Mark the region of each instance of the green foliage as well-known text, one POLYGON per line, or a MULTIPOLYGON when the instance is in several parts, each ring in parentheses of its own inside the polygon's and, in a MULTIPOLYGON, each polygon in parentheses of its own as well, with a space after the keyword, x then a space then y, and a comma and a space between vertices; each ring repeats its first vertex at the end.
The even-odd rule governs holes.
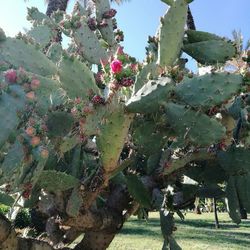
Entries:
POLYGON ((14 221, 14 225, 16 229, 17 228, 22 229, 30 226, 31 222, 31 217, 28 209, 23 209, 19 211, 14 221))

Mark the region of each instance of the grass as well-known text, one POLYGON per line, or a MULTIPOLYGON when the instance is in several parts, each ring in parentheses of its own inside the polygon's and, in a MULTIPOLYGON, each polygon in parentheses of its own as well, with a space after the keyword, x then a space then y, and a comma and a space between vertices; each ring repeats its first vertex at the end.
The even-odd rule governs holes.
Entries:
MULTIPOLYGON (((212 250, 245 250, 250 249, 250 220, 245 220, 238 226, 234 224, 226 213, 219 213, 219 219, 221 227, 220 229, 215 229, 214 224, 214 218, 213 213, 205 213, 201 215, 197 215, 189 212, 186 216, 185 221, 180 221, 180 219, 176 218, 176 222, 177 230, 174 235, 175 238, 183 250, 195 249, 196 250, 203 250, 207 249, 212 250)), ((162 244, 162 240, 159 218, 157 213, 150 213, 148 222, 138 220, 136 217, 132 217, 124 226, 124 227, 120 233, 113 241, 108 250, 161 250, 162 244)))

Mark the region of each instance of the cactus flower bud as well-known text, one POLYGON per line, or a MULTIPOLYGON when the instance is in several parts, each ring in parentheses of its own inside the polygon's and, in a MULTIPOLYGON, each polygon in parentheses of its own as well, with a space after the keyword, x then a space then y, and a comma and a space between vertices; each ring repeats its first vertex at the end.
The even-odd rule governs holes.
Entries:
POLYGON ((34 128, 30 126, 31 127, 29 127, 25 130, 26 134, 30 136, 34 136, 35 132, 35 129, 34 128))
POLYGON ((33 100, 35 99, 35 95, 34 91, 31 91, 27 93, 26 96, 28 99, 33 100))
POLYGON ((122 62, 121 61, 116 59, 117 60, 114 60, 112 61, 110 67, 111 65, 111 70, 113 74, 117 74, 121 72, 123 67, 122 64, 122 62))
POLYGON ((38 88, 40 84, 40 81, 37 79, 33 79, 31 82, 31 89, 34 90, 38 88))
POLYGON ((34 136, 31 140, 31 145, 35 147, 35 146, 39 145, 41 140, 40 139, 38 136, 34 136))

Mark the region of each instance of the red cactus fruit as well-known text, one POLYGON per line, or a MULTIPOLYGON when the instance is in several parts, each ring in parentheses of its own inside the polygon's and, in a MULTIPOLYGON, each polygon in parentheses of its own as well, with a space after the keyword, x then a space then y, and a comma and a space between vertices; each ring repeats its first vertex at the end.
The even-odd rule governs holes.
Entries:
POLYGON ((16 70, 11 69, 5 72, 5 78, 7 82, 12 83, 16 83, 17 79, 17 74, 16 70))
POLYGON ((117 11, 115 9, 111 9, 109 10, 105 12, 104 11, 103 18, 109 19, 110 18, 112 18, 116 15, 117 11))
POLYGON ((91 100, 93 104, 97 105, 98 104, 104 104, 105 102, 104 98, 98 95, 96 95, 91 99, 93 100, 91 100))
POLYGON ((134 84, 134 80, 131 78, 123 78, 120 83, 121 85, 125 87, 129 87, 134 84))

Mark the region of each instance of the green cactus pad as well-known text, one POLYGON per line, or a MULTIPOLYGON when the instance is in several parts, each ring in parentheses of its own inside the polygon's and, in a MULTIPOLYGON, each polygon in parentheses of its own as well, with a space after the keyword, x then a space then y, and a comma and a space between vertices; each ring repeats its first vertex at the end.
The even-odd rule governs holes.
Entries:
POLYGON ((172 6, 174 4, 174 0, 160 0, 170 6, 172 6))
POLYGON ((215 184, 205 184, 207 185, 203 185, 197 190, 196 195, 200 198, 217 198, 217 199, 225 197, 225 193, 219 185, 215 184))
POLYGON ((186 53, 202 64, 209 64, 224 63, 236 55, 236 49, 232 43, 222 40, 208 40, 210 41, 206 41, 188 44, 184 45, 183 50, 186 53))
POLYGON ((75 42, 86 60, 93 64, 100 64, 100 60, 108 60, 108 55, 104 48, 101 45, 97 37, 94 32, 89 29, 86 18, 82 17, 81 26, 81 27, 75 30, 73 34, 73 37, 75 42))
POLYGON ((27 35, 30 37, 43 48, 47 46, 45 45, 48 45, 53 36, 52 30, 47 26, 43 25, 39 25, 41 26, 36 26, 32 28, 28 33, 27 31, 27 35))
POLYGON ((149 79, 150 78, 152 77, 153 79, 157 78, 159 74, 158 73, 159 66, 155 63, 151 63, 146 65, 142 68, 142 69, 138 74, 136 77, 136 80, 134 86, 133 92, 135 93, 147 83, 149 79))
POLYGON ((150 195, 148 191, 145 187, 141 180, 135 175, 128 175, 127 174, 126 179, 128 190, 132 197, 144 207, 148 208, 150 207, 151 199, 150 195))
POLYGON ((73 217, 77 217, 77 215, 78 215, 83 202, 80 194, 78 188, 74 188, 71 194, 67 203, 66 212, 69 216, 73 217))
POLYGON ((59 81, 33 74, 33 78, 37 79, 41 82, 40 83, 39 87, 35 90, 36 101, 36 105, 37 111, 39 115, 43 115, 50 109, 64 103, 66 99, 66 94, 65 90, 61 88, 61 85, 59 81))
POLYGON ((225 171, 232 175, 243 173, 250 172, 250 151, 249 149, 239 148, 231 148, 227 151, 222 151, 218 152, 217 157, 221 166, 222 166, 225 171))
MULTIPOLYGON (((0 136, 0 147, 2 146, 11 134, 17 127, 19 122, 18 113, 23 111, 25 107, 25 97, 21 95, 18 95, 18 92, 15 92, 15 97, 5 93, 0 94, 0 112, 1 122, 0 127, 1 131, 0 136)), ((13 88, 14 87, 19 88, 19 86, 12 86, 12 90, 13 88)))
MULTIPOLYGON (((162 234, 166 242, 167 241, 169 244, 168 238, 172 235, 174 226, 174 220, 173 213, 165 211, 166 210, 161 209, 160 212, 160 221, 162 234)), ((162 249, 166 249, 168 248, 164 248, 162 249)), ((176 249, 175 247, 174 249, 176 249)))
POLYGON ((92 105, 93 112, 90 113, 86 115, 85 122, 83 129, 84 134, 88 136, 96 135, 99 133, 99 129, 101 125, 102 120, 105 119, 107 111, 106 107, 102 105, 94 108, 92 105))
POLYGON ((33 153, 34 159, 37 161, 30 164, 23 164, 18 174, 16 174, 16 179, 13 185, 13 187, 20 187, 20 185, 27 183, 32 183, 33 187, 36 184, 46 164, 47 160, 47 158, 42 158, 40 154, 40 150, 41 149, 37 148, 33 151, 37 151, 33 153))
POLYGON ((159 39, 158 58, 158 63, 162 66, 170 66, 174 64, 178 57, 180 53, 183 41, 185 22, 186 24, 188 6, 187 5, 186 0, 176 0, 168 10, 164 17, 163 16, 162 23, 160 29, 159 39))
POLYGON ((57 63, 58 63, 61 58, 63 50, 61 44, 54 42, 53 44, 52 42, 48 49, 46 55, 52 62, 57 63))
POLYGON ((37 24, 42 24, 43 20, 49 20, 49 17, 43 13, 38 10, 37 8, 33 7, 32 8, 28 8, 28 12, 27 19, 28 20, 32 23, 37 24))
POLYGON ((242 109, 244 108, 244 103, 243 99, 239 96, 235 98, 234 102, 229 104, 228 106, 227 104, 227 112, 236 120, 238 120, 240 118, 242 109))
POLYGON ((8 38, 7 37, 6 41, 2 42, 0 48, 0 59, 12 64, 13 66, 17 68, 21 67, 30 72, 44 76, 53 76, 56 72, 56 65, 52 62, 40 51, 35 48, 35 46, 27 44, 23 41, 18 39, 8 38))
POLYGON ((229 214, 232 220, 237 224, 239 224, 241 221, 240 209, 239 200, 236 187, 235 178, 234 176, 231 176, 228 181, 226 188, 226 196, 228 200, 228 206, 229 214))
POLYGON ((236 176, 234 176, 235 180, 236 188, 237 186, 237 192, 240 200, 243 206, 247 211, 249 214, 250 210, 250 175, 248 172, 248 174, 236 176))
POLYGON ((48 134, 53 137, 56 136, 64 137, 65 136, 69 133, 72 128, 74 123, 74 119, 72 115, 69 113, 62 111, 57 111, 48 114, 48 119, 46 124, 48 128, 48 134))
POLYGON ((146 172, 148 175, 152 175, 159 165, 160 160, 162 151, 161 150, 156 153, 151 155, 150 155, 147 161, 147 165, 146 172))
POLYGON ((154 121, 144 121, 136 127, 133 131, 132 138, 133 136, 133 142, 137 148, 137 149, 141 154, 149 156, 153 154, 158 153, 162 149, 165 140, 163 139, 166 135, 156 127, 156 125, 154 121))
POLYGON ((117 165, 119 157, 124 145, 133 115, 124 113, 123 108, 119 108, 112 111, 105 118, 105 120, 100 129, 100 133, 97 137, 97 145, 101 155, 100 154, 102 165, 106 172, 110 172, 114 171, 117 165))
POLYGON ((63 138, 62 144, 61 142, 59 149, 60 153, 61 155, 62 153, 62 155, 67 152, 74 148, 80 141, 79 140, 76 136, 71 136, 73 137, 69 137, 63 138))
POLYGON ((175 91, 177 98, 192 106, 193 107, 205 110, 207 110, 217 105, 219 105, 230 99, 232 96, 238 94, 241 88, 243 82, 241 75, 237 75, 225 73, 213 73, 197 77, 189 78, 184 79, 181 84, 178 85, 175 91))
POLYGON ((126 108, 129 112, 138 113, 153 113, 158 111, 161 105, 162 105, 169 100, 171 94, 174 86, 172 79, 165 77, 163 78, 158 79, 160 80, 152 80, 145 84, 135 95, 130 98, 126 104, 126 108))
MULTIPOLYGON (((111 46, 114 46, 116 43, 113 30, 113 24, 112 19, 106 19, 107 25, 106 27, 100 27, 98 28, 100 31, 104 40, 111 46)), ((95 1, 96 13, 96 17, 98 22, 101 22, 103 18, 103 14, 107 11, 110 10, 110 1, 108 0, 97 0, 95 1)))
POLYGON ((183 138, 187 141, 192 143, 198 146, 207 146, 218 142, 222 140, 225 135, 225 128, 218 122, 214 119, 210 118, 204 114, 186 108, 185 106, 172 103, 167 103, 166 108, 167 122, 178 135, 183 138))
POLYGON ((60 62, 59 65, 59 75, 62 86, 66 91, 68 96, 73 99, 74 98, 80 97, 84 99, 85 100, 89 100, 89 96, 95 94, 99 94, 99 90, 96 84, 93 73, 92 72, 86 65, 75 58, 72 60, 64 56, 60 62))
POLYGON ((17 177, 19 172, 22 167, 22 162, 24 158, 24 154, 23 147, 17 140, 10 148, 7 154, 4 159, 3 163, 0 165, 1 179, 1 184, 8 182, 13 183, 17 177))
POLYGON ((214 40, 222 40, 222 38, 214 34, 206 32, 193 30, 187 30, 186 32, 188 40, 189 43, 193 43, 205 41, 214 40))
POLYGON ((13 205, 15 201, 13 197, 3 192, 0 192, 0 204, 7 205, 5 206, 9 206, 11 207, 13 205))
POLYGON ((70 175, 64 174, 66 173, 51 170, 47 170, 42 172, 37 183, 41 188, 43 188, 48 191, 65 191, 72 188, 76 187, 79 183, 79 180, 74 177, 70 175))

